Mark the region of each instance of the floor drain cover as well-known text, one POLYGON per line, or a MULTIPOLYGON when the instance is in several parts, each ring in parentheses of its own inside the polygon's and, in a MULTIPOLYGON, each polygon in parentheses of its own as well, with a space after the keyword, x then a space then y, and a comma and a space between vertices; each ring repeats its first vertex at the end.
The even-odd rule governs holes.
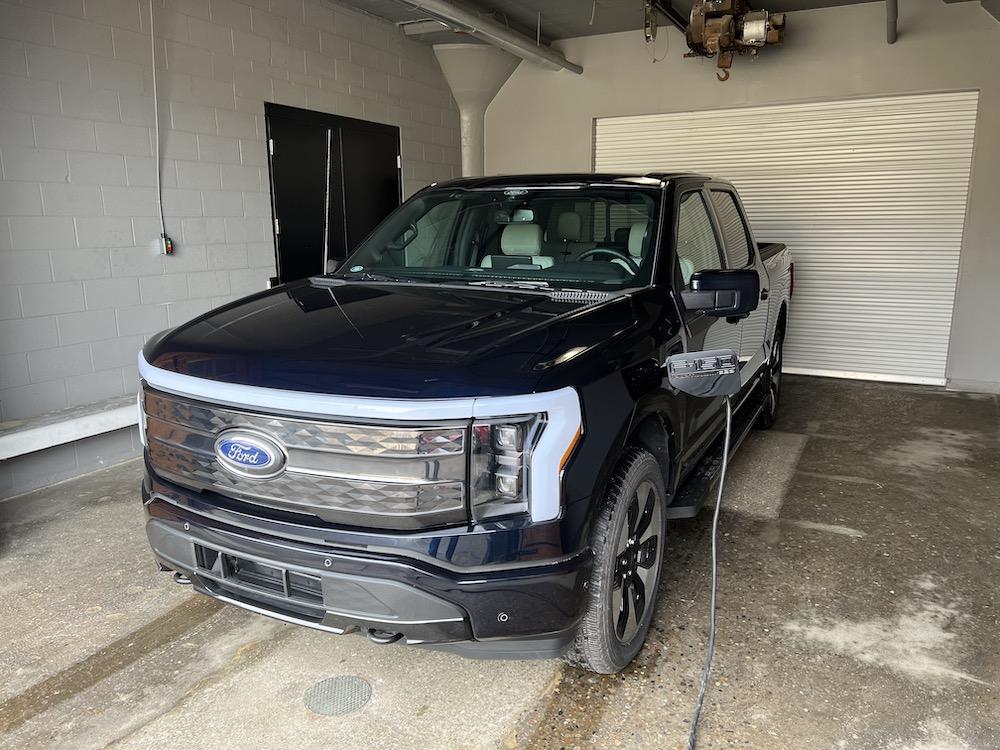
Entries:
POLYGON ((339 676, 321 680, 309 688, 305 694, 305 704, 308 709, 317 714, 327 716, 340 716, 356 712, 365 706, 371 698, 372 688, 369 682, 357 676, 339 676))

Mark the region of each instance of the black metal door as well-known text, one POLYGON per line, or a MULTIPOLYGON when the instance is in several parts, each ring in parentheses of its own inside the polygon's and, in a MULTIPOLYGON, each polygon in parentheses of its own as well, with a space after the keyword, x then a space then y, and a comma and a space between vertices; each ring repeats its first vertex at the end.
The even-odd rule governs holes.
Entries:
POLYGON ((341 133, 341 145, 345 214, 343 243, 334 256, 339 260, 345 258, 400 203, 399 171, 397 158, 398 150, 398 136, 393 133, 347 128, 342 128, 341 133))
POLYGON ((318 124, 289 118, 268 116, 268 127, 274 231, 278 276, 283 283, 321 273, 326 259, 330 218, 330 184, 329 175, 331 130, 318 124))
POLYGON ((391 126, 273 104, 265 104, 267 124, 276 261, 279 281, 283 283, 326 272, 327 260, 343 260, 366 235, 401 202, 401 180, 399 166, 399 130, 391 126))

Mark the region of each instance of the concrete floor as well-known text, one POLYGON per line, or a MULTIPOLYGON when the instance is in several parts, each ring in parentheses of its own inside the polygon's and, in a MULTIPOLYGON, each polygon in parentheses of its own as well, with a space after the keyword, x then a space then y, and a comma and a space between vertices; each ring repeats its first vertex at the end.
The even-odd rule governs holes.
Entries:
MULTIPOLYGON (((134 462, 0 504, 0 745, 7 747, 126 748, 683 748, 705 646, 708 594, 709 516, 673 525, 653 632, 635 664, 621 676, 599 678, 552 662, 477 662, 413 648, 375 646, 356 636, 337 637, 282 624, 198 597, 154 570, 146 548, 138 496, 139 468, 134 462), (334 719, 311 714, 302 696, 315 681, 335 675, 361 675, 374 686, 372 701, 358 714, 334 719)), ((1000 405, 995 397, 947 393, 937 389, 789 377, 776 430, 752 435, 735 459, 721 523, 719 626, 715 665, 702 723, 701 748, 876 748, 884 750, 975 750, 1000 747, 1000 405)))

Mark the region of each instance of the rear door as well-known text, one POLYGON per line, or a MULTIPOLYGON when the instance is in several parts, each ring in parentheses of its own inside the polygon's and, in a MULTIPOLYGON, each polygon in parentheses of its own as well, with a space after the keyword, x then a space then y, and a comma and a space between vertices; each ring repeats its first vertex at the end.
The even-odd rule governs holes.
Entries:
POLYGON ((765 342, 767 333, 769 288, 766 270, 759 258, 748 224, 736 193, 730 187, 711 184, 708 188, 712 204, 721 235, 724 239, 727 268, 755 271, 760 277, 761 297, 755 310, 745 319, 739 323, 740 339, 738 347, 741 370, 741 382, 745 386, 767 360, 765 342))

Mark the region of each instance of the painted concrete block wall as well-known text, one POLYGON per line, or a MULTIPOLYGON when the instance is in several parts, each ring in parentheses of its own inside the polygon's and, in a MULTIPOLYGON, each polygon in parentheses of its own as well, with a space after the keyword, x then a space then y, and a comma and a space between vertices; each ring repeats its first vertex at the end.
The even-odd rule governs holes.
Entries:
POLYGON ((129 393, 136 386, 135 355, 145 337, 233 298, 262 289, 275 270, 262 104, 269 101, 394 124, 402 127, 405 190, 409 193, 431 181, 450 178, 460 169, 457 113, 430 47, 405 39, 392 25, 319 0, 154 0, 159 76, 162 170, 167 231, 178 243, 175 257, 157 255, 154 244, 159 235, 156 203, 148 0, 67 0, 61 3, 0 1, 0 416, 9 420, 129 393))
MULTIPOLYGON (((239 296, 263 289, 275 270, 263 112, 265 100, 401 126, 404 193, 460 174, 458 113, 430 47, 405 38, 393 25, 322 0, 154 0, 161 136, 160 148, 166 228, 177 244, 175 257, 158 255, 149 0, 68 0, 53 2, 0 0, 0 420, 8 421, 134 392, 136 354, 147 337, 239 296)), ((99 467, 87 450, 69 446, 56 450, 61 459, 37 455, 0 464, 0 497, 27 489, 53 460, 61 466, 52 477, 99 467)), ((102 455, 124 455, 125 437, 94 437, 102 455)), ((128 439, 131 455, 139 449, 128 439)))
POLYGON ((899 5, 899 39, 893 46, 885 43, 885 4, 873 3, 789 13, 785 45, 763 51, 758 60, 736 59, 729 82, 716 82, 713 61, 684 59, 685 41, 673 28, 662 30, 656 54, 665 58, 654 65, 640 31, 567 40, 557 43, 568 59, 585 67, 581 76, 521 64, 491 104, 486 121, 486 173, 591 171, 593 162, 593 124, 596 117, 673 112, 893 94, 979 89, 980 101, 968 211, 947 370, 950 387, 1000 393, 1000 346, 995 345, 995 331, 1000 315, 1000 252, 996 251, 1000 228, 1000 43, 1000 23, 975 2, 947 4, 934 0, 914 0, 899 5))

